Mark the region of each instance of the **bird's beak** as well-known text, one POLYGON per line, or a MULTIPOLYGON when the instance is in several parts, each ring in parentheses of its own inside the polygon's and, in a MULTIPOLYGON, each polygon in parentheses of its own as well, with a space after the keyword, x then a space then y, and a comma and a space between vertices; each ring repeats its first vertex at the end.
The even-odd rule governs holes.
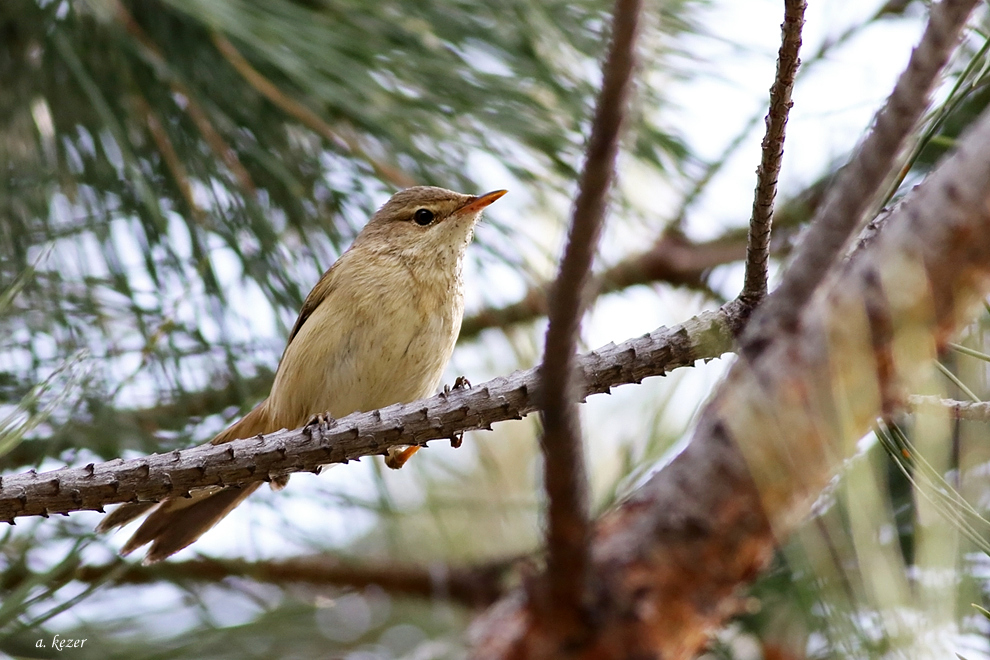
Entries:
POLYGON ((507 190, 496 190, 480 196, 471 197, 464 205, 455 212, 458 214, 467 214, 478 213, 485 208, 500 198, 508 192, 507 190))

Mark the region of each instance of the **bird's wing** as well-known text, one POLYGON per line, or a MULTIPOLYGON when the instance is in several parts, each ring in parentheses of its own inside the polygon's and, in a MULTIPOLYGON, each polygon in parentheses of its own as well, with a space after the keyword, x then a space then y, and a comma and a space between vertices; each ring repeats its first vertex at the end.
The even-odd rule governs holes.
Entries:
POLYGON ((339 258, 323 275, 307 296, 301 308, 300 312, 289 336, 286 347, 286 349, 298 333, 305 322, 322 302, 326 299, 336 286, 335 270, 340 262, 339 258))

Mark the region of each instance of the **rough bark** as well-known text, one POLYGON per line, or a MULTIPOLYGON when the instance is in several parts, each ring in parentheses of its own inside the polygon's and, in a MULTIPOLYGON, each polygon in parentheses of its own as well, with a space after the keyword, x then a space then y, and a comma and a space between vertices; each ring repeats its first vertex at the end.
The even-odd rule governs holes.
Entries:
POLYGON ((785 0, 784 20, 781 26, 782 38, 778 53, 776 76, 770 90, 770 100, 768 113, 766 117, 766 131, 761 147, 761 161, 757 169, 757 182, 749 228, 744 283, 740 298, 751 304, 756 304, 767 295, 772 220, 779 173, 782 165, 786 124, 792 104, 791 96, 800 60, 798 56, 802 40, 802 32, 806 7, 804 0, 785 0))

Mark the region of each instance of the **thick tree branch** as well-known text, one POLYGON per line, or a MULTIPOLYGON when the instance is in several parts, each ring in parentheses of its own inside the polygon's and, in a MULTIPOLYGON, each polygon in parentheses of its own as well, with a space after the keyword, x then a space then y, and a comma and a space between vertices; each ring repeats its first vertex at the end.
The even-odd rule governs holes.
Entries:
MULTIPOLYGON (((303 430, 285 431, 222 445, 206 445, 170 453, 39 473, 31 472, 0 477, 0 521, 11 522, 19 516, 59 514, 83 510, 102 511, 105 506, 122 502, 155 501, 210 485, 248 483, 298 471, 317 471, 322 464, 341 463, 387 452, 387 448, 449 438, 457 432, 489 428, 492 423, 521 417, 535 411, 536 369, 529 369, 463 390, 456 390, 424 400, 342 418, 326 435, 308 435, 303 430)), ((577 361, 580 398, 609 391, 617 385, 640 382, 647 377, 661 375, 699 360, 718 357, 731 349, 733 329, 741 314, 738 305, 730 304, 716 311, 707 312, 671 328, 660 328, 650 334, 583 355, 577 361)))
POLYGON ((784 20, 781 26, 782 37, 777 60, 776 78, 770 89, 770 103, 766 121, 766 130, 761 149, 761 162, 757 169, 757 181, 749 230, 744 285, 739 298, 753 307, 767 295, 771 228, 778 178, 782 162, 786 124, 792 104, 791 95, 800 61, 799 57, 806 4, 803 0, 785 0, 784 20))
POLYGON ((549 302, 544 357, 539 370, 537 397, 542 413, 543 430, 540 443, 544 460, 544 486, 548 495, 547 520, 547 571, 546 592, 540 609, 546 626, 553 628, 562 647, 585 630, 585 599, 589 591, 589 551, 590 529, 587 480, 581 427, 575 395, 578 385, 575 363, 581 320, 591 298, 589 291, 591 269, 602 229, 632 83, 641 0, 615 0, 610 47, 603 69, 603 83, 596 107, 567 242, 549 302))
MULTIPOLYGON (((740 358, 701 415, 698 426, 686 449, 629 498, 599 521, 593 546, 594 568, 600 590, 595 600, 595 629, 575 655, 590 658, 693 658, 706 641, 708 632, 734 612, 736 591, 757 576, 783 538, 809 513, 812 503, 877 418, 903 408, 907 392, 923 378, 939 348, 976 312, 981 297, 990 289, 990 113, 986 113, 959 142, 962 147, 894 210, 883 231, 850 261, 835 265, 821 289, 803 306, 796 332, 780 335, 752 359, 740 358)), ((521 590, 506 597, 475 624, 475 658, 535 658, 553 656, 552 640, 536 623, 528 593, 521 590)))
POLYGON ((766 312, 755 317, 755 329, 749 332, 741 350, 754 355, 781 333, 795 331, 798 315, 837 257, 846 247, 870 206, 876 201, 884 183, 896 168, 898 156, 928 105, 932 88, 958 42, 964 26, 978 0, 944 0, 932 7, 928 24, 919 44, 912 53, 907 69, 902 73, 885 105, 876 116, 873 129, 865 139, 849 164, 840 172, 825 201, 795 252, 793 260, 781 285, 766 302, 766 312))

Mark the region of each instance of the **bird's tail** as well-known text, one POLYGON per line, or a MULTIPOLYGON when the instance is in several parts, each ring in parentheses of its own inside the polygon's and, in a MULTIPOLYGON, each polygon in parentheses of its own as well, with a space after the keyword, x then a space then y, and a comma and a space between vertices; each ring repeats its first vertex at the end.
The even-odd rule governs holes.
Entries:
MULTIPOLYGON (((190 497, 169 498, 159 503, 140 502, 122 505, 106 516, 97 527, 97 532, 103 532, 128 523, 151 510, 141 525, 121 550, 121 554, 125 555, 151 542, 144 564, 160 561, 188 546, 210 529, 260 486, 259 482, 244 486, 212 487, 191 492, 190 497)), ((211 442, 215 445, 274 431, 265 403, 263 402, 240 420, 216 436, 211 442)))

